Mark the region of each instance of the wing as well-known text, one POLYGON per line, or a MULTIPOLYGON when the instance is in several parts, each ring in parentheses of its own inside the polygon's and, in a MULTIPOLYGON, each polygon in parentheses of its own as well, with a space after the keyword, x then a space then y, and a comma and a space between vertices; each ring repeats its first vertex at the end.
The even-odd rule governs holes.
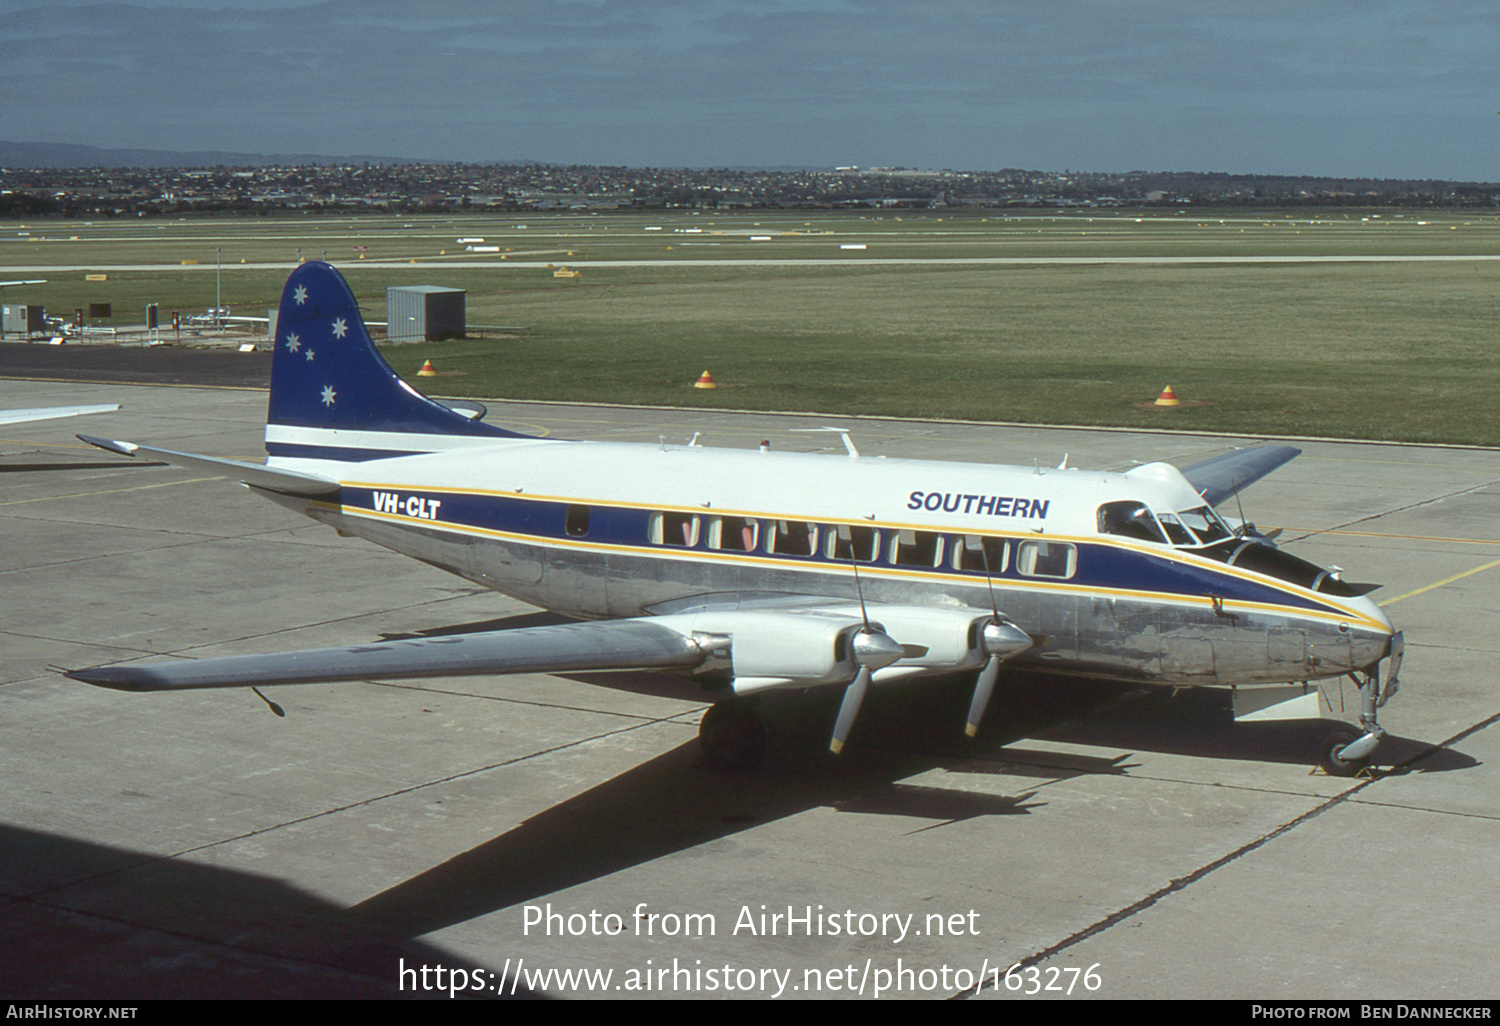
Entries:
POLYGON ((0 411, 0 424, 7 424, 49 419, 54 419, 120 410, 119 404, 88 405, 8 410, 0 411))
POLYGON ((1215 505, 1275 470, 1300 454, 1302 450, 1289 446, 1269 446, 1250 449, 1240 449, 1182 468, 1181 472, 1210 505, 1215 505))
POLYGON ((144 456, 189 469, 204 471, 274 492, 312 497, 336 494, 341 487, 338 481, 313 475, 270 468, 265 465, 188 453, 99 438, 80 434, 78 438, 101 449, 134 458, 144 456))
POLYGON ((1032 647, 1033 639, 999 614, 975 609, 872 605, 867 609, 842 602, 800 603, 793 606, 758 608, 704 607, 695 612, 643 618, 579 623, 268 654, 100 667, 67 672, 67 677, 103 687, 136 692, 472 674, 543 673, 636 669, 728 671, 737 696, 774 688, 837 684, 847 686, 830 747, 840 751, 871 680, 981 669, 969 712, 969 732, 972 736, 989 701, 1001 663, 1032 647))
POLYGON ((135 692, 356 680, 370 678, 405 678, 470 674, 692 668, 704 663, 707 653, 692 637, 645 619, 567 624, 304 650, 293 652, 99 667, 68 672, 67 677, 99 686, 135 692))

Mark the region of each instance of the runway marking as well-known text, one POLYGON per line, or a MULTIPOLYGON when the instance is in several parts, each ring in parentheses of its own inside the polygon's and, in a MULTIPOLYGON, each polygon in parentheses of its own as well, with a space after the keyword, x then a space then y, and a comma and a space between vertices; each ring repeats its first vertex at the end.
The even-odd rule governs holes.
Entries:
POLYGON ((1403 600, 1423 594, 1500 565, 1500 560, 1496 560, 1473 569, 1457 574, 1434 583, 1390 599, 1378 604, 1381 608, 1385 608, 1403 600))
POLYGON ((1455 537, 1355 531, 1345 530, 1327 530, 1313 533, 1332 535, 1399 540, 1412 540, 1472 545, 1500 546, 1500 539, 1480 539, 1455 537))
POLYGON ((0 502, 0 507, 14 505, 73 498, 116 494, 209 481, 219 481, 225 479, 220 477, 201 478, 167 482, 83 493, 74 493, 0 502))

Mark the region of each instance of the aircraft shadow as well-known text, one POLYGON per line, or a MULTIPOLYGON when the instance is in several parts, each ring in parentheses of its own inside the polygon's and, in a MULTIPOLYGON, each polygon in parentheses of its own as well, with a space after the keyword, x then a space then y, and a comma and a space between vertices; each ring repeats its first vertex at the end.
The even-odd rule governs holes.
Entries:
POLYGON ((405 935, 384 934, 342 917, 340 908, 275 878, 0 824, 0 951, 0 994, 9 1000, 300 998, 367 999, 401 997, 449 999, 448 991, 419 991, 420 977, 409 976, 402 990, 399 968, 439 965, 491 978, 489 968, 405 935))
MULTIPOLYGON (((901 782, 931 769, 978 776, 1035 777, 1040 784, 1082 775, 1130 773, 1132 756, 1097 757, 1028 747, 1026 738, 1100 746, 1128 752, 1150 751, 1311 766, 1317 742, 1333 724, 1329 721, 1234 724, 1225 695, 1034 676, 1010 680, 976 741, 961 737, 973 676, 897 684, 871 690, 847 751, 835 760, 827 752, 828 734, 842 696, 837 688, 767 695, 760 706, 773 738, 764 765, 750 774, 719 773, 706 767, 693 740, 532 817, 512 829, 348 909, 349 919, 374 923, 387 935, 415 936, 491 913, 817 807, 844 813, 909 816, 915 833, 978 817, 1030 814, 1045 807, 1032 790, 1000 795, 901 782)), ((684 682, 657 674, 588 675, 590 682, 639 690, 678 694, 684 682)), ((1398 763, 1432 747, 1393 737, 1382 752, 1398 763)), ((1423 759, 1423 770, 1464 768, 1475 761, 1452 751, 1423 759)))

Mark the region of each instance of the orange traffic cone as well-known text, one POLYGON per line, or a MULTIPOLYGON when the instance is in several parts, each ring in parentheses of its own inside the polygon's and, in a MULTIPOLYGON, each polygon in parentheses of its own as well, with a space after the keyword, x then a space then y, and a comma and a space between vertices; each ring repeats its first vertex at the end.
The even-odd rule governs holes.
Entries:
POLYGON ((1155 402, 1156 406, 1177 406, 1182 403, 1175 394, 1170 384, 1162 392, 1155 402))
POLYGON ((693 387, 703 389, 714 389, 718 387, 716 383, 707 370, 705 370, 698 380, 696 380, 693 387))
POLYGON ((416 376, 427 377, 437 376, 437 373, 433 367, 430 360, 424 361, 416 376))

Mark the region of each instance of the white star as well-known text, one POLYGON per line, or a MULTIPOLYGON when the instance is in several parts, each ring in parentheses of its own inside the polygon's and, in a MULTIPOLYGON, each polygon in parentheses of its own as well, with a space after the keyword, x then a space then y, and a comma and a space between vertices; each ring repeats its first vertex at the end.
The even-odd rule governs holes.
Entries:
POLYGON ((331 407, 335 402, 336 393, 333 386, 329 385, 324 387, 321 400, 325 406, 331 407))
POLYGON ((286 343, 288 351, 293 353, 297 352, 300 346, 300 340, 298 334, 292 333, 287 336, 286 343))
POLYGON ((311 363, 314 359, 314 351, 310 349, 306 351, 306 360, 311 363))
POLYGON ((305 286, 299 285, 294 291, 294 298, 297 305, 304 305, 307 298, 307 290, 305 286))
POLYGON ((343 339, 347 332, 347 325, 343 318, 338 318, 333 323, 332 331, 334 337, 338 339, 343 339))

